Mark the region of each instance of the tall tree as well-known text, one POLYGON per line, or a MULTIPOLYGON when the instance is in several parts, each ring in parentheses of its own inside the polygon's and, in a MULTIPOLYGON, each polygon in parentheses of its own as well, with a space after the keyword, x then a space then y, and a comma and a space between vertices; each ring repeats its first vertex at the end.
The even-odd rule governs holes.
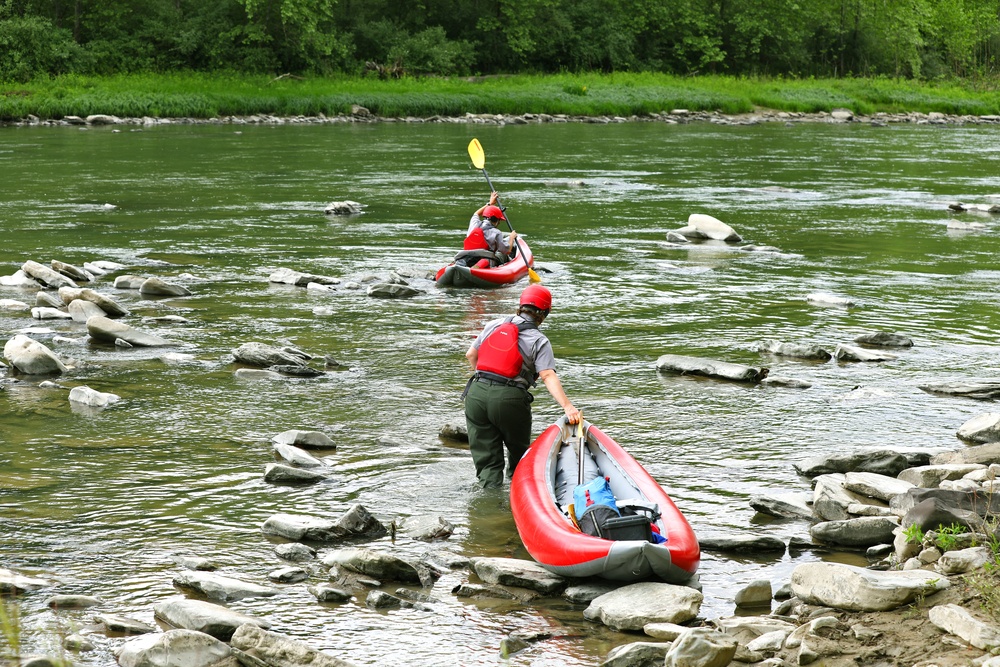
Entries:
POLYGON ((279 65, 286 71, 301 71, 315 68, 324 69, 343 64, 348 51, 346 43, 339 39, 334 29, 334 7, 336 0, 239 0, 246 12, 249 22, 246 34, 247 41, 271 48, 277 56, 279 65))

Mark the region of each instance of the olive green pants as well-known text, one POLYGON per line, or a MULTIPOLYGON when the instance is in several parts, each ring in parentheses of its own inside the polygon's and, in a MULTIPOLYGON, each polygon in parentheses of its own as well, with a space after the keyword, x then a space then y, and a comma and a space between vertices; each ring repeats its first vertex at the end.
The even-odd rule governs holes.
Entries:
POLYGON ((508 477, 513 475, 515 467, 530 445, 531 425, 531 404, 533 397, 530 393, 517 387, 473 381, 465 400, 465 412, 471 453, 474 461, 479 486, 484 488, 501 487, 504 480, 504 450, 506 446, 508 477))

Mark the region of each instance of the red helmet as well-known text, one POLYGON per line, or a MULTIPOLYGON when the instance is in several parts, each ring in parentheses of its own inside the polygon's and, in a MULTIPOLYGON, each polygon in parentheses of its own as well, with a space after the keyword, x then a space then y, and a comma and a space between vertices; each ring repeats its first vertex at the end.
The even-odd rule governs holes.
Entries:
POLYGON ((483 209, 483 216, 487 218, 497 218, 502 220, 506 220, 503 211, 498 207, 493 205, 489 205, 483 209))
POLYGON ((543 286, 537 284, 533 284, 525 288, 520 297, 519 303, 521 306, 528 305, 534 306, 540 310, 547 311, 551 310, 552 298, 550 290, 543 286))

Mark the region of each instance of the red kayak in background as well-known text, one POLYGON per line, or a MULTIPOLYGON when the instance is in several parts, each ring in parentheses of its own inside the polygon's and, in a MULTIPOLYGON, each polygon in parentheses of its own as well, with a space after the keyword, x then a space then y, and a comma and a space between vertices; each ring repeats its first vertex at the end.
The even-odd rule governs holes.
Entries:
POLYGON ((573 492, 579 480, 579 439, 572 436, 577 427, 567 424, 564 417, 544 431, 533 443, 516 468, 510 491, 511 509, 516 526, 525 548, 540 565, 557 574, 572 577, 600 577, 617 581, 662 580, 669 583, 685 584, 695 575, 700 561, 700 547, 693 531, 685 518, 666 493, 639 463, 612 439, 588 422, 583 423, 585 481, 600 476, 607 477, 624 520, 632 508, 638 508, 634 514, 648 518, 628 522, 642 524, 649 539, 637 538, 632 529, 625 539, 607 539, 583 533, 570 516, 573 492))
MULTIPOLYGON (((454 261, 437 272, 435 280, 438 287, 480 288, 499 287, 515 283, 527 275, 534 264, 532 251, 522 239, 518 239, 518 251, 515 257, 497 267, 487 267, 465 266, 454 261)), ((465 250, 456 255, 455 260, 469 259, 473 260, 482 259, 493 256, 489 251, 465 250)))

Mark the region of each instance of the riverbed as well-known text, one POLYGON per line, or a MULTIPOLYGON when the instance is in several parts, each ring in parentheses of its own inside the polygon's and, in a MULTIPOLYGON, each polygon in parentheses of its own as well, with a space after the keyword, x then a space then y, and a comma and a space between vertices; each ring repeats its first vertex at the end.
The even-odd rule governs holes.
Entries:
MULTIPOLYGON (((476 136, 512 223, 530 244, 555 306, 543 327, 554 347, 564 387, 586 417, 628 449, 666 489, 699 536, 740 535, 808 536, 807 524, 766 520, 749 507, 750 496, 808 491, 791 464, 809 456, 884 447, 938 451, 962 447, 954 431, 992 403, 931 395, 917 388, 924 382, 997 376, 998 217, 949 211, 949 202, 998 203, 1000 128, 829 123, 737 125, 647 123, 479 126, 470 124, 201 125, 11 128, 0 130, 0 160, 6 180, 0 199, 0 275, 12 275, 25 261, 120 262, 123 273, 160 277, 189 287, 191 297, 149 298, 112 287, 115 272, 93 285, 130 308, 129 324, 180 343, 172 357, 155 348, 123 350, 89 343, 82 324, 34 320, 25 312, 0 311, 2 340, 26 331, 78 365, 53 390, 0 373, 0 566, 56 580, 55 591, 96 595, 108 611, 151 622, 153 604, 179 594, 171 584, 177 554, 199 554, 217 563, 222 573, 261 582, 281 563, 259 525, 278 511, 336 517, 358 502, 386 523, 407 516, 440 515, 456 525, 455 535, 435 547, 470 556, 529 557, 520 542, 504 494, 477 492, 468 448, 437 437, 444 423, 461 423, 466 348, 486 320, 514 311, 521 286, 490 291, 440 290, 427 278, 459 249, 470 215, 489 199, 487 181, 471 166, 465 147, 476 136), (321 430, 336 441, 331 482, 305 487, 273 486, 262 481, 272 436, 287 429, 321 430), (761 340, 813 343, 832 350, 870 331, 900 332, 915 341, 894 360, 875 363, 808 362, 758 353, 761 340), (254 379, 238 376, 230 352, 247 341, 288 345, 344 365, 317 378, 254 379), (667 352, 748 364, 812 383, 807 390, 658 375, 655 360, 667 352), (693 213, 710 214, 734 227, 744 242, 669 243, 666 237, 693 213), (423 293, 403 300, 374 299, 347 284, 396 271, 423 293), (282 267, 342 279, 329 293, 267 282, 282 267), (122 397, 106 410, 84 410, 67 402, 67 388, 81 384, 122 397), (327 202, 357 200, 365 212, 355 216, 325 216, 327 202), (817 294, 850 299, 852 306, 819 305, 807 297, 817 294), (952 221, 981 223, 981 230, 958 230, 952 221), (773 246, 763 253, 740 250, 746 244, 773 246), (181 315, 187 322, 153 321, 163 315, 181 315), (50 342, 55 335, 80 340, 79 344, 50 342)), ((636 639, 581 620, 582 607, 555 599, 528 606, 460 600, 449 593, 468 573, 443 576, 429 593, 442 600, 434 611, 374 611, 359 602, 320 606, 301 583, 275 598, 231 604, 356 665, 496 665, 500 642, 512 629, 547 630, 558 636, 513 656, 510 665, 592 665, 612 647, 636 639)), ((732 614, 735 591, 756 578, 782 583, 798 561, 859 556, 808 551, 762 559, 705 553, 701 565, 705 618, 732 614)), ((89 615, 45 612, 45 594, 27 595, 20 605, 26 646, 44 651, 69 629, 84 628, 89 615)), ((98 649, 75 659, 78 665, 110 666, 120 638, 98 638, 98 649)), ((542 388, 535 397, 535 434, 562 412, 542 388)), ((428 545, 387 537, 373 545, 419 556, 428 545)), ((34 292, 0 286, 0 297, 34 303, 34 292)))

